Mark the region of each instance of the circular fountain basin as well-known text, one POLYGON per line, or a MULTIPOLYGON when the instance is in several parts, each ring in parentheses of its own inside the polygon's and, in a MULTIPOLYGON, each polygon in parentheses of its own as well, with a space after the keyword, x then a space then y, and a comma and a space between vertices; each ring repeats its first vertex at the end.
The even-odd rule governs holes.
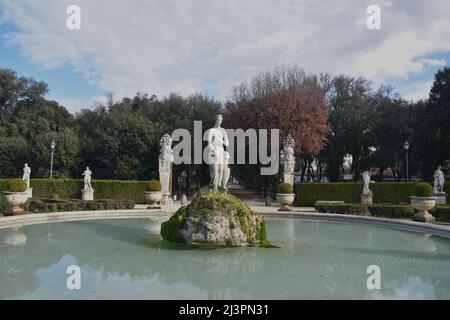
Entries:
POLYGON ((271 243, 280 247, 267 249, 249 247, 212 249, 191 247, 162 241, 159 235, 160 225, 168 217, 148 217, 144 218, 59 222, 0 229, 0 299, 450 299, 450 284, 448 273, 450 269, 450 239, 430 234, 392 229, 376 225, 291 218, 267 218, 267 230, 271 243), (378 266, 381 274, 380 289, 367 288, 368 279, 372 274, 367 272, 370 266, 378 266), (74 275, 72 266, 79 267, 80 290, 69 285, 74 275))

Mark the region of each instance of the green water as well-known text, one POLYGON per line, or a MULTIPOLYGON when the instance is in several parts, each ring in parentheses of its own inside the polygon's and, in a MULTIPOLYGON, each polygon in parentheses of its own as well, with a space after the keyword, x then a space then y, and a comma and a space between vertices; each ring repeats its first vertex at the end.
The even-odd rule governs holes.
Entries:
POLYGON ((441 237, 389 229, 366 224, 353 224, 295 219, 268 219, 267 225, 270 241, 282 248, 263 249, 257 248, 198 249, 159 241, 159 227, 163 219, 149 219, 103 220, 33 225, 20 228, 0 230, 0 299, 9 299, 246 299, 450 299, 450 240, 441 237), (79 265, 81 273, 81 290, 70 290, 66 288, 67 268, 71 265, 79 265), (367 288, 367 268, 371 265, 378 265, 381 271, 381 290, 371 290, 367 288))

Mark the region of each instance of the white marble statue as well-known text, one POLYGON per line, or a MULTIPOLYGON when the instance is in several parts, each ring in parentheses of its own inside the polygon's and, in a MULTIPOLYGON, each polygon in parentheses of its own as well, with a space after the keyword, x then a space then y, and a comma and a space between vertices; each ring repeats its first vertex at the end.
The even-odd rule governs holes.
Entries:
POLYGON ((218 192, 218 187, 222 182, 222 178, 224 170, 225 162, 225 152, 224 147, 228 147, 229 143, 227 135, 225 129, 220 127, 223 120, 223 116, 219 114, 217 117, 216 122, 214 127, 208 130, 207 135, 207 147, 209 151, 209 155, 208 160, 210 167, 210 174, 214 187, 214 191, 218 192))
POLYGON ((444 174, 441 169, 441 166, 438 166, 437 170, 435 171, 433 176, 434 180, 434 187, 433 187, 435 196, 436 195, 440 195, 445 194, 444 189, 445 178, 444 174))
POLYGON ((159 170, 170 170, 172 164, 174 160, 173 152, 172 147, 172 139, 170 135, 169 134, 165 134, 161 137, 160 142, 160 146, 161 146, 159 158, 159 170))
POLYGON ((166 133, 161 137, 160 142, 161 150, 160 148, 159 163, 159 175, 162 189, 163 197, 161 201, 162 204, 168 204, 172 202, 171 192, 172 164, 174 160, 173 152, 172 147, 172 139, 170 135, 166 133))
POLYGON ((91 190, 93 189, 91 184, 92 176, 92 171, 88 168, 90 167, 86 167, 86 169, 82 175, 84 176, 84 190, 91 190))
POLYGON ((23 175, 22 179, 26 182, 27 188, 28 189, 30 189, 30 179, 31 169, 26 162, 23 169, 23 175))
POLYGON ((295 157, 294 153, 295 141, 289 134, 285 140, 280 156, 281 161, 283 166, 283 182, 293 185, 294 181, 295 157))
POLYGON ((365 171, 362 173, 364 185, 363 189, 363 193, 364 195, 368 194, 372 194, 371 189, 370 191, 369 185, 371 180, 371 176, 369 171, 365 171))

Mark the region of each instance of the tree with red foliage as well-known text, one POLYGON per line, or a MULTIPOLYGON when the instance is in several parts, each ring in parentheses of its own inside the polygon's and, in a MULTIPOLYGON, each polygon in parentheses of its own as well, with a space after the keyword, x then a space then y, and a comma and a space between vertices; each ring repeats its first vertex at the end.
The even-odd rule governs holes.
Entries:
POLYGON ((307 74, 295 64, 289 66, 278 66, 273 70, 261 73, 247 83, 243 83, 233 89, 231 98, 226 105, 227 114, 231 127, 246 129, 252 128, 257 129, 279 129, 281 142, 290 134, 295 140, 295 150, 298 155, 316 156, 325 146, 330 129, 328 122, 328 107, 325 102, 325 93, 317 76, 307 74))

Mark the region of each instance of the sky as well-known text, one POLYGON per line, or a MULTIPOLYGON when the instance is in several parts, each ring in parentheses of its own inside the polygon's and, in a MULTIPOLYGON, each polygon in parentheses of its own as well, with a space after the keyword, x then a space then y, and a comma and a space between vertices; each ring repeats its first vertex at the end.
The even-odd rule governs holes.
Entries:
POLYGON ((161 97, 174 92, 185 96, 199 92, 223 101, 230 95, 232 87, 278 64, 296 64, 312 73, 344 74, 365 77, 375 85, 391 85, 404 99, 415 100, 427 98, 436 71, 450 62, 450 4, 448 0, 259 0, 7 0, 0 0, 0 68, 14 69, 19 74, 47 82, 50 89, 48 98, 56 100, 72 112, 91 107, 110 93, 117 99, 140 92, 161 97), (370 15, 366 12, 369 5, 377 5, 381 10, 381 29, 368 30, 366 23, 370 15), (69 5, 77 5, 81 11, 81 29, 67 29, 66 22, 70 15, 66 12, 69 5))

